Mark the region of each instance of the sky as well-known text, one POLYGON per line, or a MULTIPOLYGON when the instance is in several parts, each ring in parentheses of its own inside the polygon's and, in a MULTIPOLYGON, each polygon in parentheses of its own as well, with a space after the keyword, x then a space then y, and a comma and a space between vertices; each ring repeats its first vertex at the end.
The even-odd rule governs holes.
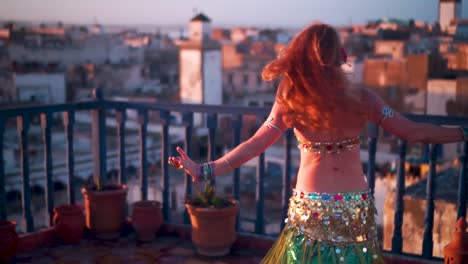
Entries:
MULTIPOLYGON (((293 0, 150 0, 9 0, 0 0, 0 20, 21 20, 21 21, 78 23, 87 24, 97 22, 104 24, 129 25, 183 25, 187 23, 196 11, 201 11, 211 18, 213 25, 225 26, 245 25, 264 26, 300 27, 317 20, 334 25, 345 25, 363 23, 369 20, 386 17, 393 18, 423 20, 433 23, 438 17, 438 0, 293 0)), ((463 17, 468 19, 468 0, 464 0, 463 17)))

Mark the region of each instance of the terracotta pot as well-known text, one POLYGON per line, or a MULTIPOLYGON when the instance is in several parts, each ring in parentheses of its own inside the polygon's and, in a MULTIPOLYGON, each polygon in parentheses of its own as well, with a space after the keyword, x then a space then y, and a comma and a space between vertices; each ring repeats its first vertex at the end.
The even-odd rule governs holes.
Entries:
POLYGON ((97 191, 84 188, 81 190, 84 198, 86 221, 86 227, 92 231, 98 239, 114 239, 119 237, 126 217, 126 204, 127 188, 124 184, 113 190, 105 190, 97 191))
POLYGON ((62 205, 54 208, 54 214, 53 218, 54 228, 58 236, 62 239, 64 243, 69 244, 78 244, 82 237, 84 231, 85 225, 85 216, 83 212, 83 206, 79 205, 62 205))
POLYGON ((147 242, 152 241, 155 237, 156 233, 161 226, 163 222, 163 218, 161 210, 161 203, 157 201, 140 201, 133 204, 132 217, 132 225, 134 228, 137 235, 139 241, 147 242))
POLYGON ((455 231, 453 236, 451 242, 444 247, 444 263, 450 264, 461 263, 468 263, 468 233, 466 232, 467 224, 464 217, 460 217, 457 221, 455 231))
POLYGON ((0 221, 0 263, 8 263, 12 260, 16 253, 18 246, 19 237, 15 229, 16 225, 16 221, 0 221))
POLYGON ((196 207, 189 204, 185 204, 189 214, 192 226, 192 241, 195 245, 199 254, 206 256, 221 256, 229 254, 232 245, 236 239, 236 218, 239 205, 237 201, 231 200, 234 205, 224 208, 206 208, 196 207))

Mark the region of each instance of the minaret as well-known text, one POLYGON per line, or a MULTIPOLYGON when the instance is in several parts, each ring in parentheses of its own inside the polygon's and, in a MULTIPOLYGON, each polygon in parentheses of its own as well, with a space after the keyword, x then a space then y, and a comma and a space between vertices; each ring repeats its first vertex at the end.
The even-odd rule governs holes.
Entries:
POLYGON ((460 0, 439 0, 439 24, 442 31, 445 32, 447 31, 449 26, 450 26, 451 21, 455 19, 460 19, 462 16, 462 1, 460 0))
MULTIPOLYGON (((190 20, 189 27, 189 40, 181 42, 179 53, 180 77, 179 81, 180 93, 180 98, 182 103, 195 104, 207 104, 222 105, 222 57, 220 44, 210 39, 211 33, 211 20, 205 14, 200 13, 190 20)), ((195 117, 195 124, 201 124, 201 119, 195 117)))

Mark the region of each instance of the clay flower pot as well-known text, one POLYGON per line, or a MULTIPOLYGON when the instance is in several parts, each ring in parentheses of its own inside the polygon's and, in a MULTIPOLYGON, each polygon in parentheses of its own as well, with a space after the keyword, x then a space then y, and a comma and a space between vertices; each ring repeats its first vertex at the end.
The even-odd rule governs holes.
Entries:
POLYGON ((133 204, 132 217, 132 225, 137 235, 139 241, 146 242, 152 241, 155 237, 156 233, 161 226, 163 222, 163 218, 161 210, 161 203, 157 201, 140 201, 133 204))
POLYGON ((466 232, 467 224, 464 217, 460 217, 457 221, 455 231, 449 244, 446 245, 443 250, 444 254, 445 263, 468 263, 468 256, 467 252, 468 246, 468 233, 466 232))
POLYGON ((127 188, 124 184, 110 188, 108 187, 100 191, 84 188, 82 190, 84 200, 86 220, 86 227, 92 231, 98 239, 114 239, 119 237, 126 217, 126 204, 127 188))
POLYGON ((0 263, 8 263, 12 260, 16 253, 18 246, 19 237, 15 229, 16 225, 16 221, 0 221, 0 263))
POLYGON ((199 254, 206 256, 221 256, 229 254, 232 245, 236 239, 236 218, 239 205, 236 200, 229 200, 233 205, 223 208, 201 207, 197 207, 187 203, 185 205, 190 216, 192 228, 192 241, 195 245, 199 254))
POLYGON ((58 236, 62 239, 64 243, 69 244, 78 244, 81 240, 84 231, 85 225, 85 216, 83 212, 83 207, 80 205, 70 205, 62 205, 54 208, 54 214, 53 218, 54 228, 58 236))

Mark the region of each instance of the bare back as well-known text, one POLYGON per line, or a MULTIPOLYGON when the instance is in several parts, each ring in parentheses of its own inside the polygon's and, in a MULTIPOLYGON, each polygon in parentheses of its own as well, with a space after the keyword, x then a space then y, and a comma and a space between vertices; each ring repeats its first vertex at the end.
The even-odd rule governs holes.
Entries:
MULTIPOLYGON (((332 154, 322 153, 320 154, 301 151, 301 157, 297 180, 296 189, 311 192, 326 192, 330 193, 348 191, 364 190, 368 188, 367 184, 364 179, 360 156, 359 147, 332 154)), ((295 126, 294 130, 296 137, 301 141, 316 142, 337 142, 358 137, 367 121, 363 116, 352 112, 338 112, 331 116, 334 125, 333 129, 322 127, 309 127, 302 125, 295 126)))

